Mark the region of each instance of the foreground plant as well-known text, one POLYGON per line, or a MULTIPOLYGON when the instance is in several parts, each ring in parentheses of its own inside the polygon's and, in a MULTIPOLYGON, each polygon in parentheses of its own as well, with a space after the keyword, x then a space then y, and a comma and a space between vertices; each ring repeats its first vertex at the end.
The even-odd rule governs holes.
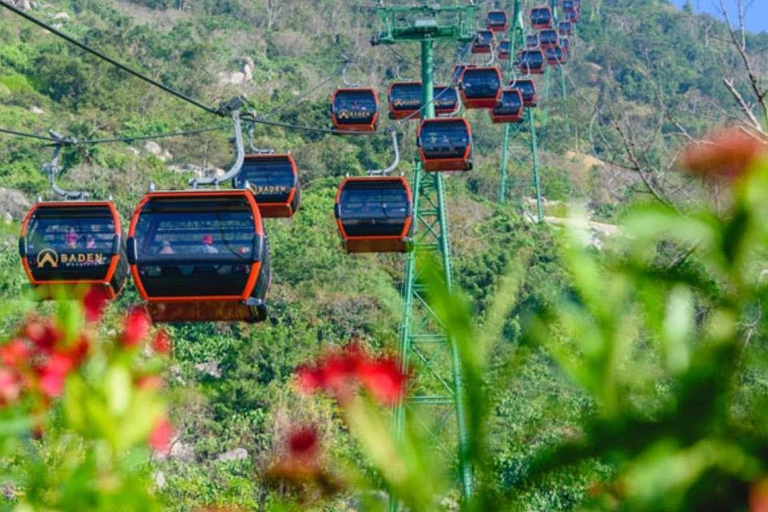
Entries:
POLYGON ((159 376, 171 347, 163 330, 150 337, 151 322, 142 310, 133 310, 125 317, 121 331, 111 340, 99 341, 95 327, 104 306, 103 301, 89 293, 82 302, 61 302, 56 319, 30 317, 12 338, 0 346, 0 450, 1 484, 19 509, 72 510, 158 510, 149 475, 149 460, 152 450, 167 450, 173 432, 162 396, 165 381, 159 376))

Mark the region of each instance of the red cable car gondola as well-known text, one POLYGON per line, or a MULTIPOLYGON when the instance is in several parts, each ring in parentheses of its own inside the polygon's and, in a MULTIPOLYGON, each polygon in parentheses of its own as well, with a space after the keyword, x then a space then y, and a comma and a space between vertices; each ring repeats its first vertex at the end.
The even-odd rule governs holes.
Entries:
POLYGON ((557 46, 557 47, 547 49, 546 54, 547 64, 551 66, 558 66, 567 62, 567 53, 563 51, 561 47, 557 46))
POLYGON ((558 46, 558 36, 557 32, 553 29, 549 29, 543 30, 539 33, 539 46, 542 50, 546 50, 558 46))
POLYGON ((454 118, 435 118, 422 120, 417 132, 417 145, 420 157, 426 171, 430 172, 437 171, 467 171, 473 168, 472 155, 472 141, 471 128, 465 117, 454 118))
POLYGON ((531 74, 538 75, 544 73, 546 62, 544 52, 538 49, 536 50, 524 50, 519 55, 517 66, 520 71, 525 74, 531 74))
POLYGON ((458 93, 455 87, 443 86, 438 85, 434 87, 433 93, 435 113, 437 115, 448 115, 458 111, 460 106, 458 93))
POLYGON ((497 51, 497 58, 500 60, 509 60, 510 56, 510 41, 504 39, 499 45, 497 51))
POLYGON ((375 88, 363 88, 351 87, 336 89, 331 98, 331 115, 334 126, 338 130, 352 132, 372 132, 377 130, 379 103, 375 88))
POLYGON ((531 19, 531 28, 536 29, 547 29, 552 28, 552 24, 553 18, 551 9, 548 7, 536 7, 531 10, 530 21, 531 19))
POLYGON ((62 202, 42 202, 35 204, 27 214, 22 224, 19 247, 23 267, 32 287, 39 292, 38 299, 56 299, 60 294, 78 286, 95 286, 103 289, 105 298, 112 299, 121 291, 127 281, 128 269, 119 216, 115 205, 110 201, 66 201, 62 202))
POLYGON ((562 21, 558 23, 558 34, 561 36, 568 36, 572 35, 573 31, 573 26, 571 22, 567 21, 562 21))
POLYGON ((529 48, 534 48, 538 47, 539 42, 538 39, 538 35, 536 34, 530 34, 526 36, 526 47, 529 48))
POLYGON ((563 0, 562 5, 563 11, 567 13, 568 12, 573 12, 577 10, 575 2, 572 0, 563 0))
POLYGON ((389 112, 389 117, 394 120, 408 118, 410 115, 412 119, 418 119, 416 113, 420 110, 421 106, 422 85, 421 82, 397 82, 390 85, 388 94, 389 112))
POLYGON ((252 192, 259 208, 260 213, 263 218, 286 218, 294 215, 300 204, 300 191, 297 166, 292 154, 254 154, 245 156, 243 165, 239 173, 233 179, 233 188, 246 188, 252 192))
POLYGON ((461 93, 464 106, 468 109, 491 108, 495 107, 501 93, 502 77, 498 67, 473 67, 465 69, 461 79, 461 93))
POLYGON ((517 80, 512 80, 509 85, 510 87, 514 87, 520 91, 523 101, 523 107, 537 107, 537 101, 536 86, 534 81, 530 79, 519 79, 517 80))
POLYGON ((519 123, 523 121, 523 99, 520 91, 515 88, 511 87, 503 89, 500 101, 495 108, 491 110, 491 115, 493 123, 519 123))
POLYGON ((386 177, 345 178, 340 185, 335 200, 335 217, 346 253, 383 252, 407 252, 411 247, 413 218, 411 189, 404 177, 386 177))
POLYGON ((487 28, 494 32, 505 32, 508 28, 508 16, 505 10, 493 10, 488 12, 487 19, 487 28))
POLYGON ((148 304, 148 311, 153 320, 159 322, 212 321, 263 321, 266 317, 266 296, 271 280, 271 273, 268 246, 258 206, 252 194, 245 190, 194 190, 167 192, 150 192, 142 199, 134 213, 130 227, 127 251, 132 274, 140 295, 148 304))
POLYGON ((472 44, 471 49, 471 54, 488 54, 492 53, 492 47, 494 40, 494 33, 490 30, 477 30, 475 40, 472 44))

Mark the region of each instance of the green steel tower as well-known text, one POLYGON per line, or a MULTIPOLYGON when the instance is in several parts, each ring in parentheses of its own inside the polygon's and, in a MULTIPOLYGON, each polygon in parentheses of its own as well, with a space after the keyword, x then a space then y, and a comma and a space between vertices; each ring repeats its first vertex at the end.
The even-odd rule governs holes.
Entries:
MULTIPOLYGON (((419 370, 412 397, 403 400, 396 406, 394 422, 396 435, 402 437, 410 409, 430 409, 430 418, 441 418, 428 425, 433 438, 440 447, 439 439, 446 437, 443 428, 449 428, 448 418, 455 417, 459 473, 459 479, 465 500, 472 495, 472 472, 467 455, 468 445, 463 383, 458 351, 453 341, 447 337, 435 313, 431 310, 418 279, 420 271, 417 254, 430 250, 439 255, 446 284, 450 288, 452 281, 452 262, 444 185, 441 174, 424 172, 419 157, 415 160, 412 186, 415 223, 414 238, 415 249, 406 255, 405 274, 403 289, 403 313, 399 331, 401 367, 405 372, 413 363, 419 370)), ((421 43, 422 119, 435 117, 433 101, 434 71, 433 46, 436 41, 471 42, 474 38, 475 5, 449 7, 431 6, 403 7, 381 7, 377 9, 382 29, 372 40, 372 44, 421 43)), ((398 510, 396 499, 390 498, 390 510, 398 510)))

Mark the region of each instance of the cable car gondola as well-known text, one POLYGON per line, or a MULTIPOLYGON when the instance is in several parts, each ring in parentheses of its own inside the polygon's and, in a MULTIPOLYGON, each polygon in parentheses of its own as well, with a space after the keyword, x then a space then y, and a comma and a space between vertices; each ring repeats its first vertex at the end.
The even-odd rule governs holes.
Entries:
POLYGON ((500 101, 495 108, 491 110, 491 115, 493 123, 519 123, 523 121, 523 99, 519 90, 513 87, 503 89, 500 101))
POLYGON ((504 39, 499 45, 497 51, 497 58, 500 60, 509 60, 510 56, 510 41, 504 39))
POLYGON ((193 190, 169 192, 150 192, 142 199, 134 213, 130 227, 127 251, 132 274, 140 295, 147 302, 150 315, 155 322, 217 321, 263 321, 266 317, 266 296, 271 280, 271 273, 268 246, 258 206, 252 194, 245 190, 193 190))
POLYGON ((558 35, 556 30, 550 29, 542 30, 539 34, 539 46, 542 50, 546 50, 558 46, 558 35))
POLYGON ((571 22, 567 21, 561 21, 558 25, 558 34, 561 36, 568 36, 572 35, 573 31, 573 26, 571 22))
POLYGON ((492 47, 494 40, 494 33, 490 30, 477 30, 475 40, 472 44, 471 49, 471 54, 488 54, 492 52, 492 47))
POLYGON ((285 218, 292 217, 300 205, 300 191, 297 166, 292 154, 253 154, 244 156, 244 162, 240 172, 232 179, 233 188, 250 190, 256 200, 262 218, 285 218))
POLYGON ((563 51, 561 47, 557 46, 557 47, 547 49, 546 54, 547 64, 551 66, 557 66, 563 64, 567 61, 567 53, 563 51))
POLYGON ((537 101, 536 86, 534 81, 530 79, 519 79, 517 80, 513 80, 509 85, 516 88, 520 91, 523 101, 523 107, 537 107, 537 101))
POLYGON ((473 67, 465 69, 461 79, 461 90, 463 105, 468 109, 491 108, 495 107, 501 93, 502 77, 498 67, 473 67))
POLYGON ((532 74, 536 75, 545 73, 544 72, 546 62, 544 52, 538 49, 536 50, 525 50, 520 53, 518 61, 518 69, 525 74, 532 74))
POLYGON ((572 23, 576 23, 580 21, 581 16, 580 15, 580 11, 576 10, 572 11, 565 11, 565 14, 566 20, 572 23))
POLYGON ((470 125, 464 117, 453 118, 441 118, 423 119, 417 131, 417 145, 420 157, 426 171, 430 172, 437 171, 467 171, 473 168, 472 155, 472 139, 470 125))
POLYGON ((576 5, 574 1, 572 0, 563 0, 562 5, 563 11, 566 12, 572 12, 576 10, 576 5))
POLYGON ((551 9, 548 7, 536 7, 531 10, 530 21, 531 19, 531 28, 536 29, 547 29, 552 28, 552 18, 553 18, 551 9))
POLYGON ((372 132, 377 130, 379 102, 374 88, 364 88, 350 87, 337 89, 331 97, 331 115, 334 126, 337 130, 351 132, 372 132))
POLYGON ((567 38, 562 38, 561 36, 560 41, 560 45, 566 53, 570 51, 570 40, 567 38))
POLYGON ((459 99, 459 95, 455 87, 436 85, 433 90, 433 103, 436 115, 448 115, 458 111, 460 106, 459 99))
POLYGON ((411 249, 411 242, 413 218, 411 189, 404 177, 386 177, 347 178, 342 181, 337 193, 335 203, 335 217, 346 253, 385 252, 405 252, 411 249))
POLYGON ((102 287, 107 298, 111 299, 118 295, 127 281, 128 269, 119 216, 115 205, 110 201, 37 202, 27 214, 22 224, 19 247, 23 267, 32 287, 40 292, 38 297, 42 299, 55 299, 60 292, 81 285, 102 287))
POLYGON ((508 28, 508 16, 505 10, 493 10, 488 12, 487 19, 487 28, 494 32, 505 32, 508 28))
POLYGON ((534 48, 538 47, 539 42, 537 34, 530 34, 526 36, 526 47, 529 48, 534 48))
POLYGON ((470 64, 459 64, 454 66, 452 77, 452 83, 459 84, 463 75, 464 71, 468 68, 473 68, 477 66, 470 64))
POLYGON ((391 85, 388 92, 389 114, 390 119, 396 120, 408 118, 410 115, 412 119, 418 119, 416 113, 420 110, 421 106, 422 85, 421 82, 396 82, 391 85))

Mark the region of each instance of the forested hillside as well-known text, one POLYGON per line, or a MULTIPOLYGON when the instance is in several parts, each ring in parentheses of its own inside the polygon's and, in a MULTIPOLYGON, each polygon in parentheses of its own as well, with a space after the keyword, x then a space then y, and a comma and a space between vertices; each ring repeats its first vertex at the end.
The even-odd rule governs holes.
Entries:
MULTIPOLYGON (((404 261, 401 255, 346 255, 340 248, 332 204, 340 178, 387 166, 393 158, 389 137, 345 137, 257 124, 253 145, 292 153, 299 165, 303 206, 292 220, 266 220, 274 275, 264 324, 180 324, 167 327, 174 346, 168 377, 172 421, 179 431, 170 455, 153 459, 151 470, 168 510, 194 510, 208 505, 266 509, 292 492, 264 481, 261 470, 276 456, 292 424, 317 424, 329 454, 363 466, 364 460, 333 402, 297 394, 294 370, 331 348, 357 343, 380 355, 396 352, 404 261)), ((631 203, 662 203, 676 207, 728 203, 719 188, 702 186, 674 169, 675 155, 684 145, 725 124, 750 118, 739 101, 755 106, 749 76, 723 22, 676 9, 664 0, 583 0, 583 17, 572 40, 574 51, 565 72, 567 99, 554 98, 536 112, 546 216, 560 219, 576 208, 595 221, 618 225, 631 203)), ((418 46, 370 47, 377 20, 370 5, 334 0, 69 0, 14 2, 70 35, 210 106, 243 93, 260 116, 288 124, 327 127, 330 92, 342 83, 343 61, 350 60, 345 73, 348 80, 376 86, 382 97, 394 77, 419 79, 418 46)), ((574 510, 616 475, 618 460, 599 456, 521 487, 527 472, 544 452, 581 434, 581 418, 599 407, 557 364, 551 352, 531 346, 522 331, 532 315, 575 293, 571 270, 558 254, 562 230, 553 224, 532 222, 534 192, 531 169, 512 164, 509 202, 497 204, 502 129, 483 111, 472 111, 475 170, 446 178, 455 282, 468 295, 475 324, 483 326, 504 275, 525 254, 515 306, 503 320, 502 340, 490 350, 488 383, 506 375, 506 386, 485 388, 491 408, 488 437, 492 456, 489 487, 501 493, 521 488, 513 503, 521 510, 574 510), (523 364, 511 367, 505 362, 523 345, 531 349, 523 364)), ((152 182, 159 189, 184 188, 190 178, 210 175, 231 165, 233 152, 227 120, 207 114, 104 63, 3 9, 0 13, 0 127, 45 135, 50 129, 75 139, 127 138, 227 124, 224 130, 154 141, 78 146, 63 149, 61 186, 88 191, 94 199, 112 197, 126 220, 152 182)), ((31 305, 20 299, 24 277, 16 246, 22 216, 37 196, 53 198, 41 168, 53 150, 43 142, 0 134, 0 212, 7 212, 0 234, 0 332, 10 337, 31 305)), ((131 283, 107 314, 102 333, 115 333, 119 317, 140 299, 131 283)), ((768 34, 746 34, 755 74, 765 76, 768 34)), ((446 43, 436 48, 437 80, 448 82, 460 48, 446 43)), ((401 129, 402 172, 408 177, 415 148, 415 122, 401 129)), ((330 498, 327 510, 357 510, 361 498, 348 491, 330 498)), ((599 235, 590 250, 595 257, 614 240, 599 235)), ((671 248, 658 258, 672 264, 679 254, 671 248)), ((513 142, 513 151, 527 150, 527 135, 513 142)), ((0 478, 18 461, 0 460, 0 478)), ((698 276, 702 271, 695 261, 685 268, 698 276)), ((33 306, 42 313, 54 311, 51 304, 33 306)), ((450 509, 458 498, 454 492, 444 505, 450 509)), ((495 2, 511 13, 512 1, 495 2)))

